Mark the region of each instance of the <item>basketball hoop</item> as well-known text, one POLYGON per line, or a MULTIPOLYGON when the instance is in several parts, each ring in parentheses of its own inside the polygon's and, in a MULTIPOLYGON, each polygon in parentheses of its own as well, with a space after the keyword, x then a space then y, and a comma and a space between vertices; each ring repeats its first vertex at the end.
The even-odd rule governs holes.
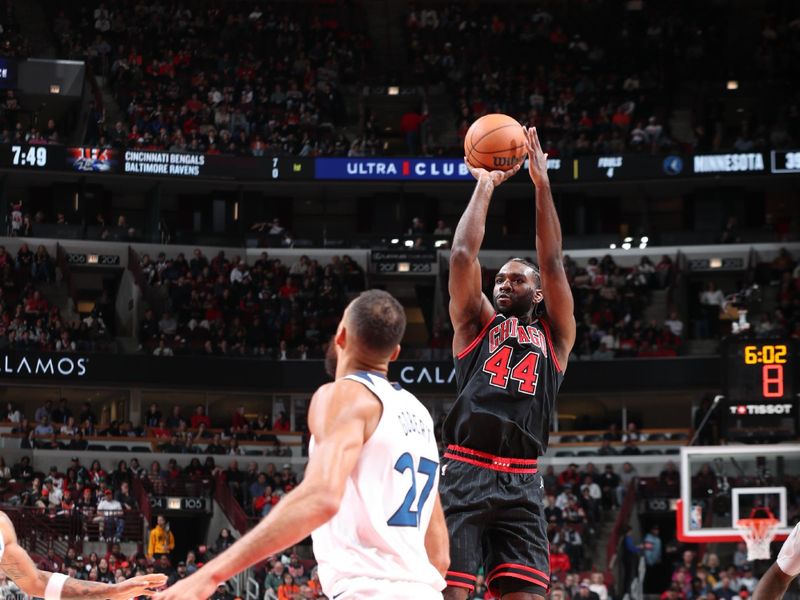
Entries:
POLYGON ((770 551, 770 544, 774 538, 777 532, 777 528, 780 522, 768 508, 759 507, 752 510, 749 518, 739 519, 736 523, 736 527, 741 533, 742 538, 747 545, 748 552, 747 557, 747 561, 760 560, 767 560, 771 558, 770 551), (754 515, 758 512, 768 515, 762 518, 756 518, 754 515))

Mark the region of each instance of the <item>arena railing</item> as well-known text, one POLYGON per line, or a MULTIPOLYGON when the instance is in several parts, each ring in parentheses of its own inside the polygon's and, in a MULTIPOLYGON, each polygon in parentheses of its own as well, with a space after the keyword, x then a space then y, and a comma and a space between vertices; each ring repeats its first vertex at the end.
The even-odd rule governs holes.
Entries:
POLYGON ((214 493, 214 499, 233 526, 243 536, 249 529, 249 519, 243 508, 231 492, 226 479, 224 473, 218 473, 215 478, 214 493))
MULTIPOLYGON (((269 447, 288 448, 296 448, 302 445, 302 434, 298 432, 293 432, 269 430, 253 430, 253 434, 257 439, 237 439, 239 447, 252 447, 258 449, 269 447)), ((84 440, 90 443, 127 446, 129 451, 138 451, 133 448, 139 446, 149 447, 148 451, 157 452, 159 445, 169 441, 170 437, 152 435, 152 430, 148 430, 148 436, 112 436, 100 435, 84 436, 84 440)), ((29 437, 23 433, 13 433, 12 429, 18 424, 7 422, 0 422, 0 436, 12 439, 29 437)), ((212 438, 192 438, 198 447, 204 447, 212 442, 212 438)), ((57 442, 70 443, 76 436, 56 435, 57 442)), ((210 435, 221 434, 225 431, 220 428, 211 428, 206 430, 210 435)), ((51 440, 53 435, 33 435, 34 440, 51 440)), ((182 439, 181 434, 189 433, 195 436, 199 430, 193 429, 188 429, 176 434, 182 439)), ((230 439, 226 438, 222 441, 227 443, 230 439)), ((110 448, 101 448, 105 450, 110 448)))
POLYGON ((148 532, 151 521, 152 513, 149 497, 139 477, 132 477, 131 482, 130 489, 135 498, 144 521, 144 539, 147 539, 148 532))
MULTIPOLYGON (((16 506, 12 504, 3 504, 2 508, 9 516, 14 524, 19 538, 23 539, 32 552, 46 552, 49 547, 53 547, 58 553, 65 555, 70 544, 81 541, 87 534, 92 540, 97 539, 99 525, 92 520, 97 515, 94 509, 88 514, 76 508, 68 514, 58 515, 44 508, 16 506)), ((144 531, 142 527, 142 513, 138 510, 124 510, 122 516, 125 522, 123 540, 140 544, 144 539, 144 531)))
POLYGON ((62 281, 66 283, 68 289, 69 297, 76 306, 77 304, 77 296, 75 284, 73 279, 69 262, 67 259, 67 254, 62 244, 56 243, 56 259, 57 265, 61 272, 62 277, 62 281))
POLYGON ((212 497, 214 486, 214 480, 211 475, 197 477, 182 475, 175 477, 165 477, 161 475, 156 475, 148 474, 139 479, 140 483, 147 493, 152 496, 207 497, 212 497))
MULTIPOLYGON (((598 443, 602 441, 604 435, 608 433, 607 429, 601 430, 562 430, 551 433, 551 440, 554 444, 567 445, 574 445, 584 443, 598 443)), ((673 441, 681 441, 685 442, 689 436, 689 428, 647 428, 636 430, 641 442, 652 441, 666 442, 673 441)), ((619 431, 618 435, 624 435, 625 431, 619 431)))
MULTIPOLYGON (((637 492, 637 480, 635 477, 627 487, 625 496, 614 523, 607 545, 606 553, 607 561, 606 569, 607 573, 612 575, 614 580, 619 585, 624 585, 624 578, 619 571, 620 563, 618 559, 619 553, 619 549, 624 529, 630 519, 635 503, 637 492)), ((621 597, 627 590, 619 590, 621 597)))

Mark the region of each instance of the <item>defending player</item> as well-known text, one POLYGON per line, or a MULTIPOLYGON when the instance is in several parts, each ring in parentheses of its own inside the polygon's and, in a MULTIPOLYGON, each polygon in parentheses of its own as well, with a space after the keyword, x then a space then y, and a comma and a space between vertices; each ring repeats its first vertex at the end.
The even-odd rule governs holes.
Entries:
POLYGON ((52 573, 38 569, 26 551, 17 542, 16 532, 12 523, 5 513, 0 512, 0 568, 19 587, 21 591, 31 597, 43 598, 47 600, 125 600, 142 595, 149 595, 166 584, 168 578, 162 574, 152 574, 135 577, 116 584, 78 580, 59 573, 52 573))
POLYGON ((778 600, 784 597, 792 581, 800 575, 800 523, 798 523, 784 543, 775 562, 760 580, 753 594, 753 600, 778 600))
POLYGON ((363 293, 346 308, 329 353, 336 381, 317 390, 312 400, 307 421, 312 434, 309 459, 302 483, 283 498, 255 528, 197 572, 157 596, 157 600, 206 599, 218 585, 253 564, 303 540, 312 532, 321 583, 327 597, 339 600, 375 598, 391 600, 440 599, 449 558, 446 526, 438 495, 438 453, 431 416, 414 396, 386 379, 389 363, 397 357, 406 323, 403 307, 387 292, 372 290, 363 293))
POLYGON ((543 482, 537 471, 537 458, 546 451, 555 400, 576 334, 572 295, 562 264, 561 231, 547 176, 547 155, 543 154, 535 128, 526 130, 530 176, 536 188, 536 247, 539 267, 519 258, 508 261, 496 275, 492 302, 482 293, 481 268, 477 258, 483 239, 487 212, 494 189, 516 173, 520 166, 506 172, 469 168, 478 183, 456 230, 450 260, 449 288, 458 397, 444 423, 443 436, 447 448, 442 473, 442 501, 450 535, 451 565, 446 577, 445 599, 465 599, 474 586, 476 571, 484 565, 488 587, 505 600, 543 598, 549 585, 549 554, 542 500, 543 482))

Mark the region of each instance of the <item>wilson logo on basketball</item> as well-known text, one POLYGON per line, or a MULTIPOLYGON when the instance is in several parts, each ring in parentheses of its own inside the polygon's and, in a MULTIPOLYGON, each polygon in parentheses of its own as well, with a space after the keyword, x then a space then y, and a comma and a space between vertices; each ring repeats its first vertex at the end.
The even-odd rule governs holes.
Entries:
POLYGON ((493 156, 493 165, 496 167, 512 167, 517 165, 520 161, 520 157, 514 156, 509 157, 507 156, 493 156))

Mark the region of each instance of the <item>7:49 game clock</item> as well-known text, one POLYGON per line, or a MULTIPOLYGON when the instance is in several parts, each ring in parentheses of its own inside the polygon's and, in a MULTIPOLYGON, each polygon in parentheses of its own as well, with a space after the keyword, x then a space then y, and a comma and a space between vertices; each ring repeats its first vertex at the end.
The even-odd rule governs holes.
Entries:
POLYGON ((797 435, 797 412, 798 401, 795 391, 797 364, 797 342, 793 340, 764 340, 731 338, 723 343, 723 371, 725 402, 723 422, 723 435, 736 439, 757 441, 761 439, 767 440, 797 435))

